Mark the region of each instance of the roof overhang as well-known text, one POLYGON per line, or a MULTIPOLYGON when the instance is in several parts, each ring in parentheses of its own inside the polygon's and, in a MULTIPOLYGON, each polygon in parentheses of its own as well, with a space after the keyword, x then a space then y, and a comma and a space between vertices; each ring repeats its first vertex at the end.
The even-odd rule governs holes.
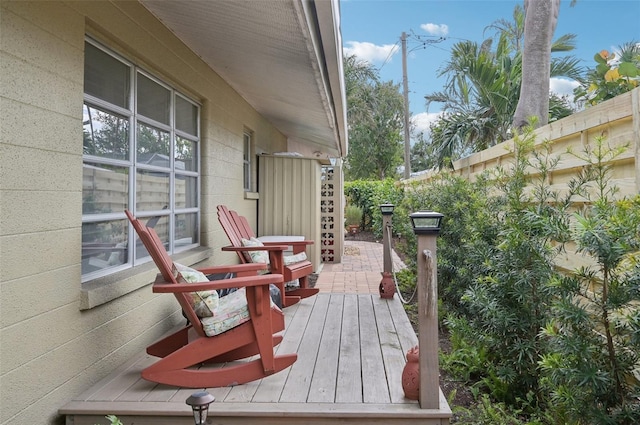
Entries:
POLYGON ((346 100, 345 95, 339 5, 338 0, 317 1, 307 0, 271 0, 249 1, 227 0, 140 0, 143 5, 241 95, 253 108, 267 119, 288 138, 289 146, 303 146, 317 157, 344 157, 347 153, 346 100))

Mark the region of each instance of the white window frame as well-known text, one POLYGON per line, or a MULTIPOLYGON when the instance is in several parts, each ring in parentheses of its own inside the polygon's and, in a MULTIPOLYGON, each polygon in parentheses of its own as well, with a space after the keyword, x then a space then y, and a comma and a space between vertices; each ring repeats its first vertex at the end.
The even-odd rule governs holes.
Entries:
MULTIPOLYGON (((127 201, 129 211, 141 219, 147 219, 159 216, 168 218, 168 252, 172 254, 194 248, 200 245, 201 217, 201 167, 200 163, 201 135, 200 127, 201 117, 201 105, 158 78, 89 37, 85 37, 85 41, 129 67, 129 106, 125 109, 85 93, 83 104, 102 109, 106 112, 120 115, 128 120, 129 134, 129 157, 125 159, 113 159, 107 157, 83 154, 83 162, 108 166, 115 166, 128 169, 128 197, 127 201), (138 170, 169 174, 169 208, 155 211, 136 211, 136 179, 138 170), (160 167, 136 162, 138 122, 168 132, 170 140, 169 167, 160 167), (170 92, 169 123, 161 123, 137 113, 137 85, 138 75, 144 75, 170 92), (178 129, 175 120, 177 96, 196 107, 196 122, 195 135, 178 129), (176 137, 196 143, 194 155, 198 156, 193 165, 195 170, 182 169, 176 166, 176 137), (191 201, 195 206, 176 207, 175 182, 177 177, 195 178, 195 199, 191 201), (176 215, 189 214, 195 217, 195 231, 191 243, 176 244, 176 215)), ((99 269, 82 273, 82 283, 127 269, 152 260, 145 251, 143 255, 136 257, 136 235, 131 224, 127 222, 127 246, 134 249, 127 249, 127 257, 124 264, 99 269)), ((110 212, 82 214, 82 224, 109 221, 127 220, 124 211, 110 211, 110 212)))
POLYGON ((245 192, 253 192, 253 174, 254 176, 253 168, 254 164, 253 157, 254 148, 253 147, 253 133, 249 130, 245 130, 243 133, 243 187, 245 192))

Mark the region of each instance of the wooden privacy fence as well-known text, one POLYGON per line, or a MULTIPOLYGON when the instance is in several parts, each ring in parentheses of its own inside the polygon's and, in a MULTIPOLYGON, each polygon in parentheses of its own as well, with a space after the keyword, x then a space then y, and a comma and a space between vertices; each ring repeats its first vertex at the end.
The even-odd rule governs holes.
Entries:
MULTIPOLYGON (((596 137, 603 136, 612 148, 628 145, 627 149, 610 163, 612 167, 610 185, 618 187, 617 198, 630 197, 640 193, 640 99, 640 87, 632 91, 535 130, 537 147, 547 140, 551 142, 551 155, 560 158, 557 166, 550 175, 550 183, 553 190, 562 192, 586 163, 568 152, 581 153, 587 145, 593 144, 596 137)), ((514 162, 513 148, 515 143, 510 140, 457 161, 453 163, 453 174, 462 176, 473 182, 482 172, 500 166, 506 167, 514 162)), ((566 256, 559 260, 559 265, 570 269, 591 263, 588 258, 575 254, 573 246, 569 243, 566 256)), ((414 184, 427 183, 437 173, 427 173, 404 181, 405 187, 409 187, 414 184)))

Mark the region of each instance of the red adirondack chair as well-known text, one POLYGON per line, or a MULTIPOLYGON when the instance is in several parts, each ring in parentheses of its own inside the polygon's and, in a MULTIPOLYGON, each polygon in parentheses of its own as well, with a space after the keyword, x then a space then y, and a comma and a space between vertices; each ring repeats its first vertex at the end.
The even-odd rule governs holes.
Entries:
POLYGON ((320 291, 316 288, 308 288, 308 277, 313 271, 313 266, 311 262, 305 259, 300 261, 288 261, 293 257, 288 257, 283 253, 292 246, 294 256, 305 252, 306 246, 315 243, 309 240, 284 240, 276 242, 264 242, 259 246, 243 246, 243 240, 255 239, 255 235, 245 218, 230 210, 225 205, 218 205, 217 208, 219 221, 229 240, 232 245, 221 248, 225 251, 232 251, 236 252, 242 263, 252 263, 251 252, 257 252, 264 251, 268 252, 269 266, 272 273, 284 275, 284 282, 278 285, 281 291, 282 305, 286 307, 296 303, 301 299, 315 295, 320 291), (298 279, 299 287, 294 289, 286 289, 285 283, 298 279))
MULTIPOLYGON (((282 335, 275 335, 284 329, 284 315, 271 301, 268 285, 283 283, 283 276, 278 274, 257 275, 257 271, 266 267, 262 264, 247 264, 200 269, 199 272, 206 274, 221 273, 236 273, 236 278, 212 281, 206 279, 193 283, 187 283, 183 275, 187 275, 169 256, 154 229, 147 226, 133 216, 129 211, 124 211, 160 271, 153 285, 153 292, 174 294, 189 321, 189 325, 147 347, 147 353, 161 359, 142 371, 142 377, 150 381, 170 385, 189 388, 221 387, 241 384, 260 379, 289 367, 297 360, 297 354, 275 355, 273 347, 282 341, 282 335), (242 288, 232 294, 219 298, 217 303, 211 302, 211 316, 202 318, 194 304, 194 300, 215 300, 217 293, 213 294, 217 289, 242 288), (233 362, 217 368, 199 367, 205 363, 216 363, 233 362), (255 360, 233 361, 259 355, 255 360)), ((190 276, 199 276, 194 269, 190 276)))

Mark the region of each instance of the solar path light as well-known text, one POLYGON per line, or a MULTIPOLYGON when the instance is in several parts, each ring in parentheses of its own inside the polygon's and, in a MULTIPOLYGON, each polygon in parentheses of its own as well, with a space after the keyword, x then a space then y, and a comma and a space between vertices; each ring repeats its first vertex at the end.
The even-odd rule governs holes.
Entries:
POLYGON ((213 396, 206 391, 200 391, 193 394, 187 398, 186 403, 192 408, 194 419, 195 425, 205 425, 208 414, 209 405, 215 400, 214 396, 213 396))

